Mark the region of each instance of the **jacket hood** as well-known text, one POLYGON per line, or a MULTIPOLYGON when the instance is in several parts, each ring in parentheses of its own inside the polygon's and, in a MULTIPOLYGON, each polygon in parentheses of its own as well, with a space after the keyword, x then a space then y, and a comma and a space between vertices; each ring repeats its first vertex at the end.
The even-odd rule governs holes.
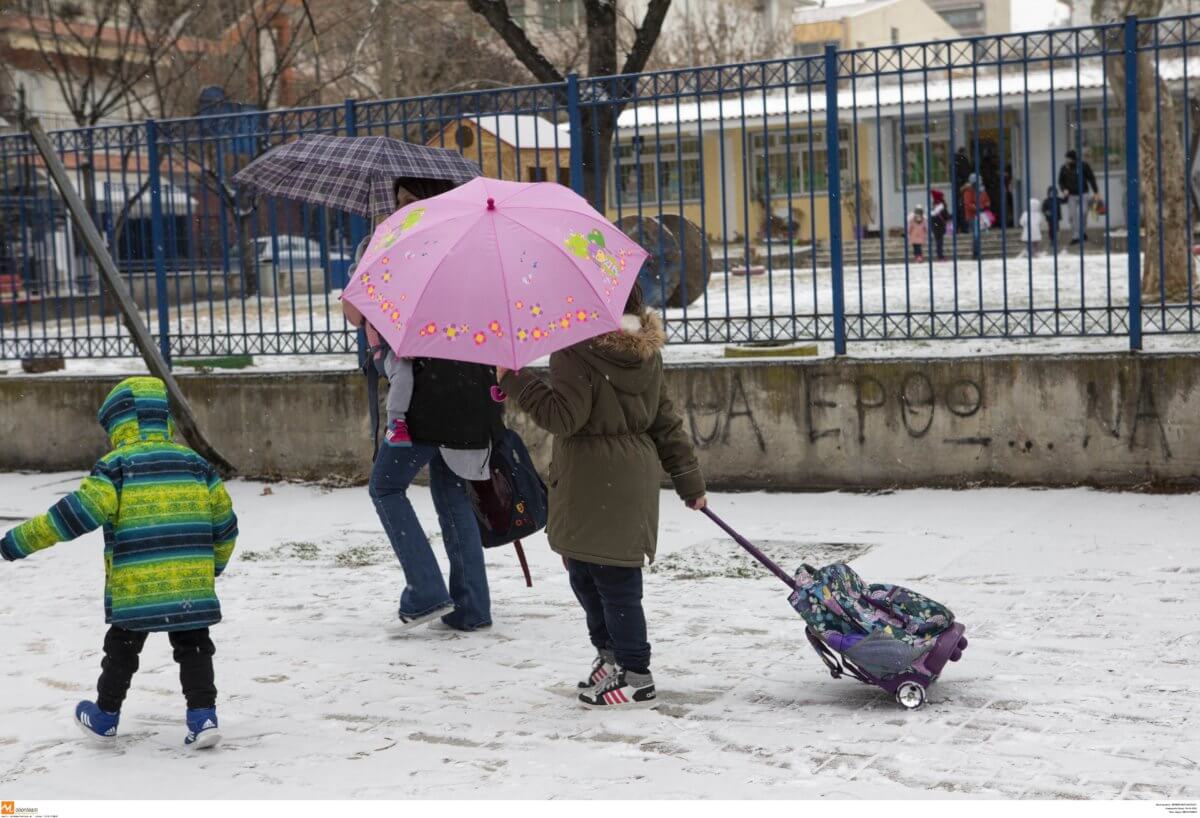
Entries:
POLYGON ((621 330, 596 337, 585 347, 582 354, 601 372, 618 391, 634 394, 644 391, 655 374, 657 368, 645 365, 665 346, 666 336, 657 314, 647 311, 640 316, 622 315, 621 330))
POLYGON ((113 448, 143 441, 169 441, 174 435, 174 423, 170 411, 165 385, 159 378, 144 376, 125 379, 112 389, 102 404, 98 413, 98 421, 108 434, 113 448))

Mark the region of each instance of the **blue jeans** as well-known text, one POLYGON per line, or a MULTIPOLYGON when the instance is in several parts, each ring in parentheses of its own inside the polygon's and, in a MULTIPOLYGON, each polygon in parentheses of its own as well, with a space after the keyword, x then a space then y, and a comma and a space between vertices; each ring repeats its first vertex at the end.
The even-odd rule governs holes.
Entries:
POLYGON ((613 650, 618 665, 629 670, 643 673, 648 671, 651 653, 642 601, 643 591, 642 568, 606 566, 568 558, 566 564, 572 589, 585 612, 590 641, 599 650, 613 650))
POLYGON ((399 614, 410 619, 421 616, 453 603, 454 611, 442 618, 446 623, 461 630, 472 630, 491 624, 489 591, 479 530, 467 495, 465 482, 448 468, 436 447, 421 445, 399 448, 384 445, 379 450, 370 480, 369 491, 380 519, 403 569, 407 583, 400 600, 399 614), (418 473, 428 463, 430 471, 430 486, 450 566, 449 593, 429 543, 407 495, 407 490, 418 473))

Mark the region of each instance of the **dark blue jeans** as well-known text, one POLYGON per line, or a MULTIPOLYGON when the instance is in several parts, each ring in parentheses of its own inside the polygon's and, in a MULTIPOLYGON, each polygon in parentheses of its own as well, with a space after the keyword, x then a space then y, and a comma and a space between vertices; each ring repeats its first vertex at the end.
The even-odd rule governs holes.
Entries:
POLYGON ((643 592, 642 569, 638 568, 600 565, 567 558, 566 562, 572 589, 585 612, 590 641, 599 650, 613 650, 618 665, 628 670, 641 673, 648 672, 651 653, 642 601, 643 592))
POLYGON ((490 596, 478 526, 466 492, 466 483, 448 468, 436 447, 420 445, 398 448, 386 446, 380 447, 371 476, 369 490, 380 519, 403 569, 407 583, 400 600, 400 616, 416 618, 451 603, 455 610, 443 618, 450 626, 463 630, 472 630, 491 624, 490 596), (407 490, 416 476, 427 463, 430 470, 430 486, 450 567, 449 593, 425 533, 407 496, 407 490))

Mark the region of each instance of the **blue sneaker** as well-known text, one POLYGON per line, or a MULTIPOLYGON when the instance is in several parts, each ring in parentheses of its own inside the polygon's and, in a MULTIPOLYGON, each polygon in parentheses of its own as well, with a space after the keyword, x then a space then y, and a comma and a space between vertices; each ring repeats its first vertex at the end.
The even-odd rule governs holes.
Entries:
POLYGON ((119 713, 109 713, 100 709, 94 702, 84 700, 78 703, 75 712, 75 722, 82 732, 94 742, 103 745, 110 745, 115 743, 119 718, 119 713))
POLYGON ((194 749, 200 749, 213 747, 219 742, 221 737, 218 728, 218 722, 215 708, 205 708, 201 709, 188 709, 186 716, 188 731, 184 744, 188 747, 194 749))

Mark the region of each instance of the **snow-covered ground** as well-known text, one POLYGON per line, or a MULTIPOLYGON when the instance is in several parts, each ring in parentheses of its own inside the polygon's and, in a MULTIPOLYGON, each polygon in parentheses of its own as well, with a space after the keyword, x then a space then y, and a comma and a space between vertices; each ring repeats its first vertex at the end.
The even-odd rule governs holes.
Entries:
MULTIPOLYGON (((975 339, 851 341, 847 354, 856 357, 918 357, 1018 353, 1109 352, 1129 349, 1124 335, 1103 335, 1109 321, 1104 309, 1111 305, 1115 332, 1119 333, 1128 291, 1124 256, 1095 254, 1081 258, 1064 252, 1057 257, 994 259, 977 264, 966 258, 929 265, 912 263, 906 274, 904 264, 863 264, 861 275, 853 259, 846 259, 845 301, 848 314, 868 316, 851 331, 880 332, 880 314, 886 303, 891 334, 897 334, 896 315, 913 315, 914 334, 921 335, 931 305, 952 326, 954 309, 964 314, 963 331, 968 334, 979 309, 1012 311, 1012 332, 1029 321, 1027 309, 1061 308, 1064 333, 1081 324, 1080 308, 1089 308, 1085 322, 1089 337, 1041 337, 1025 339, 975 339)), ((208 338, 247 333, 306 345, 314 332, 321 340, 344 327, 335 293, 288 297, 192 303, 171 310, 171 332, 209 350, 208 338)), ((704 297, 686 309, 669 309, 668 321, 827 314, 831 311, 830 272, 825 268, 798 267, 750 277, 714 273, 704 297)), ((112 316, 106 321, 81 316, 40 323, 0 323, 0 341, 124 334, 112 316)), ((355 368, 354 354, 257 354, 251 368, 256 371, 347 370, 355 368)), ((68 359, 66 374, 121 374, 145 371, 138 358, 68 359)), ((1187 326, 1169 318, 1165 322, 1177 334, 1145 337, 1147 351, 1200 351, 1200 333, 1185 334, 1187 326)), ((670 362, 689 362, 724 357, 726 344, 671 345, 664 354, 670 362)), ((1054 318, 1039 313, 1038 332, 1049 332, 1054 318)), ((0 372, 20 372, 18 361, 0 361, 0 372)), ((833 355, 832 342, 817 344, 819 357, 833 355)), ((156 329, 156 318, 149 314, 142 316, 156 329)))
MULTIPOLYGON (((906 583, 948 604, 966 625, 972 643, 961 663, 950 664, 923 711, 905 712, 880 690, 829 676, 808 645, 781 583, 757 567, 705 519, 664 495, 660 563, 647 577, 646 595, 661 703, 658 710, 607 714, 576 709, 574 683, 591 658, 581 619, 558 562, 539 537, 527 544, 536 586, 526 590, 510 549, 488 552, 496 626, 472 635, 420 631, 390 639, 382 628, 393 614, 403 579, 363 490, 236 482, 230 488, 243 525, 238 554, 218 586, 227 620, 214 629, 224 745, 198 757, 181 749, 183 701, 165 637, 151 638, 125 708, 117 750, 97 750, 83 743, 69 717, 75 700, 91 694, 100 659, 102 562, 100 534, 3 566, 0 620, 3 690, 0 700, 0 786, 6 798, 185 797, 832 797, 1200 798, 1200 741, 1197 737, 1200 559, 1195 543, 1200 513, 1195 497, 1033 490, 913 491, 888 494, 734 495, 712 497, 715 508, 789 568, 847 558, 868 580, 906 583)), ((0 526, 47 507, 81 475, 0 475, 0 526)), ((412 490, 419 515, 433 531, 434 514, 426 491, 412 490)))

